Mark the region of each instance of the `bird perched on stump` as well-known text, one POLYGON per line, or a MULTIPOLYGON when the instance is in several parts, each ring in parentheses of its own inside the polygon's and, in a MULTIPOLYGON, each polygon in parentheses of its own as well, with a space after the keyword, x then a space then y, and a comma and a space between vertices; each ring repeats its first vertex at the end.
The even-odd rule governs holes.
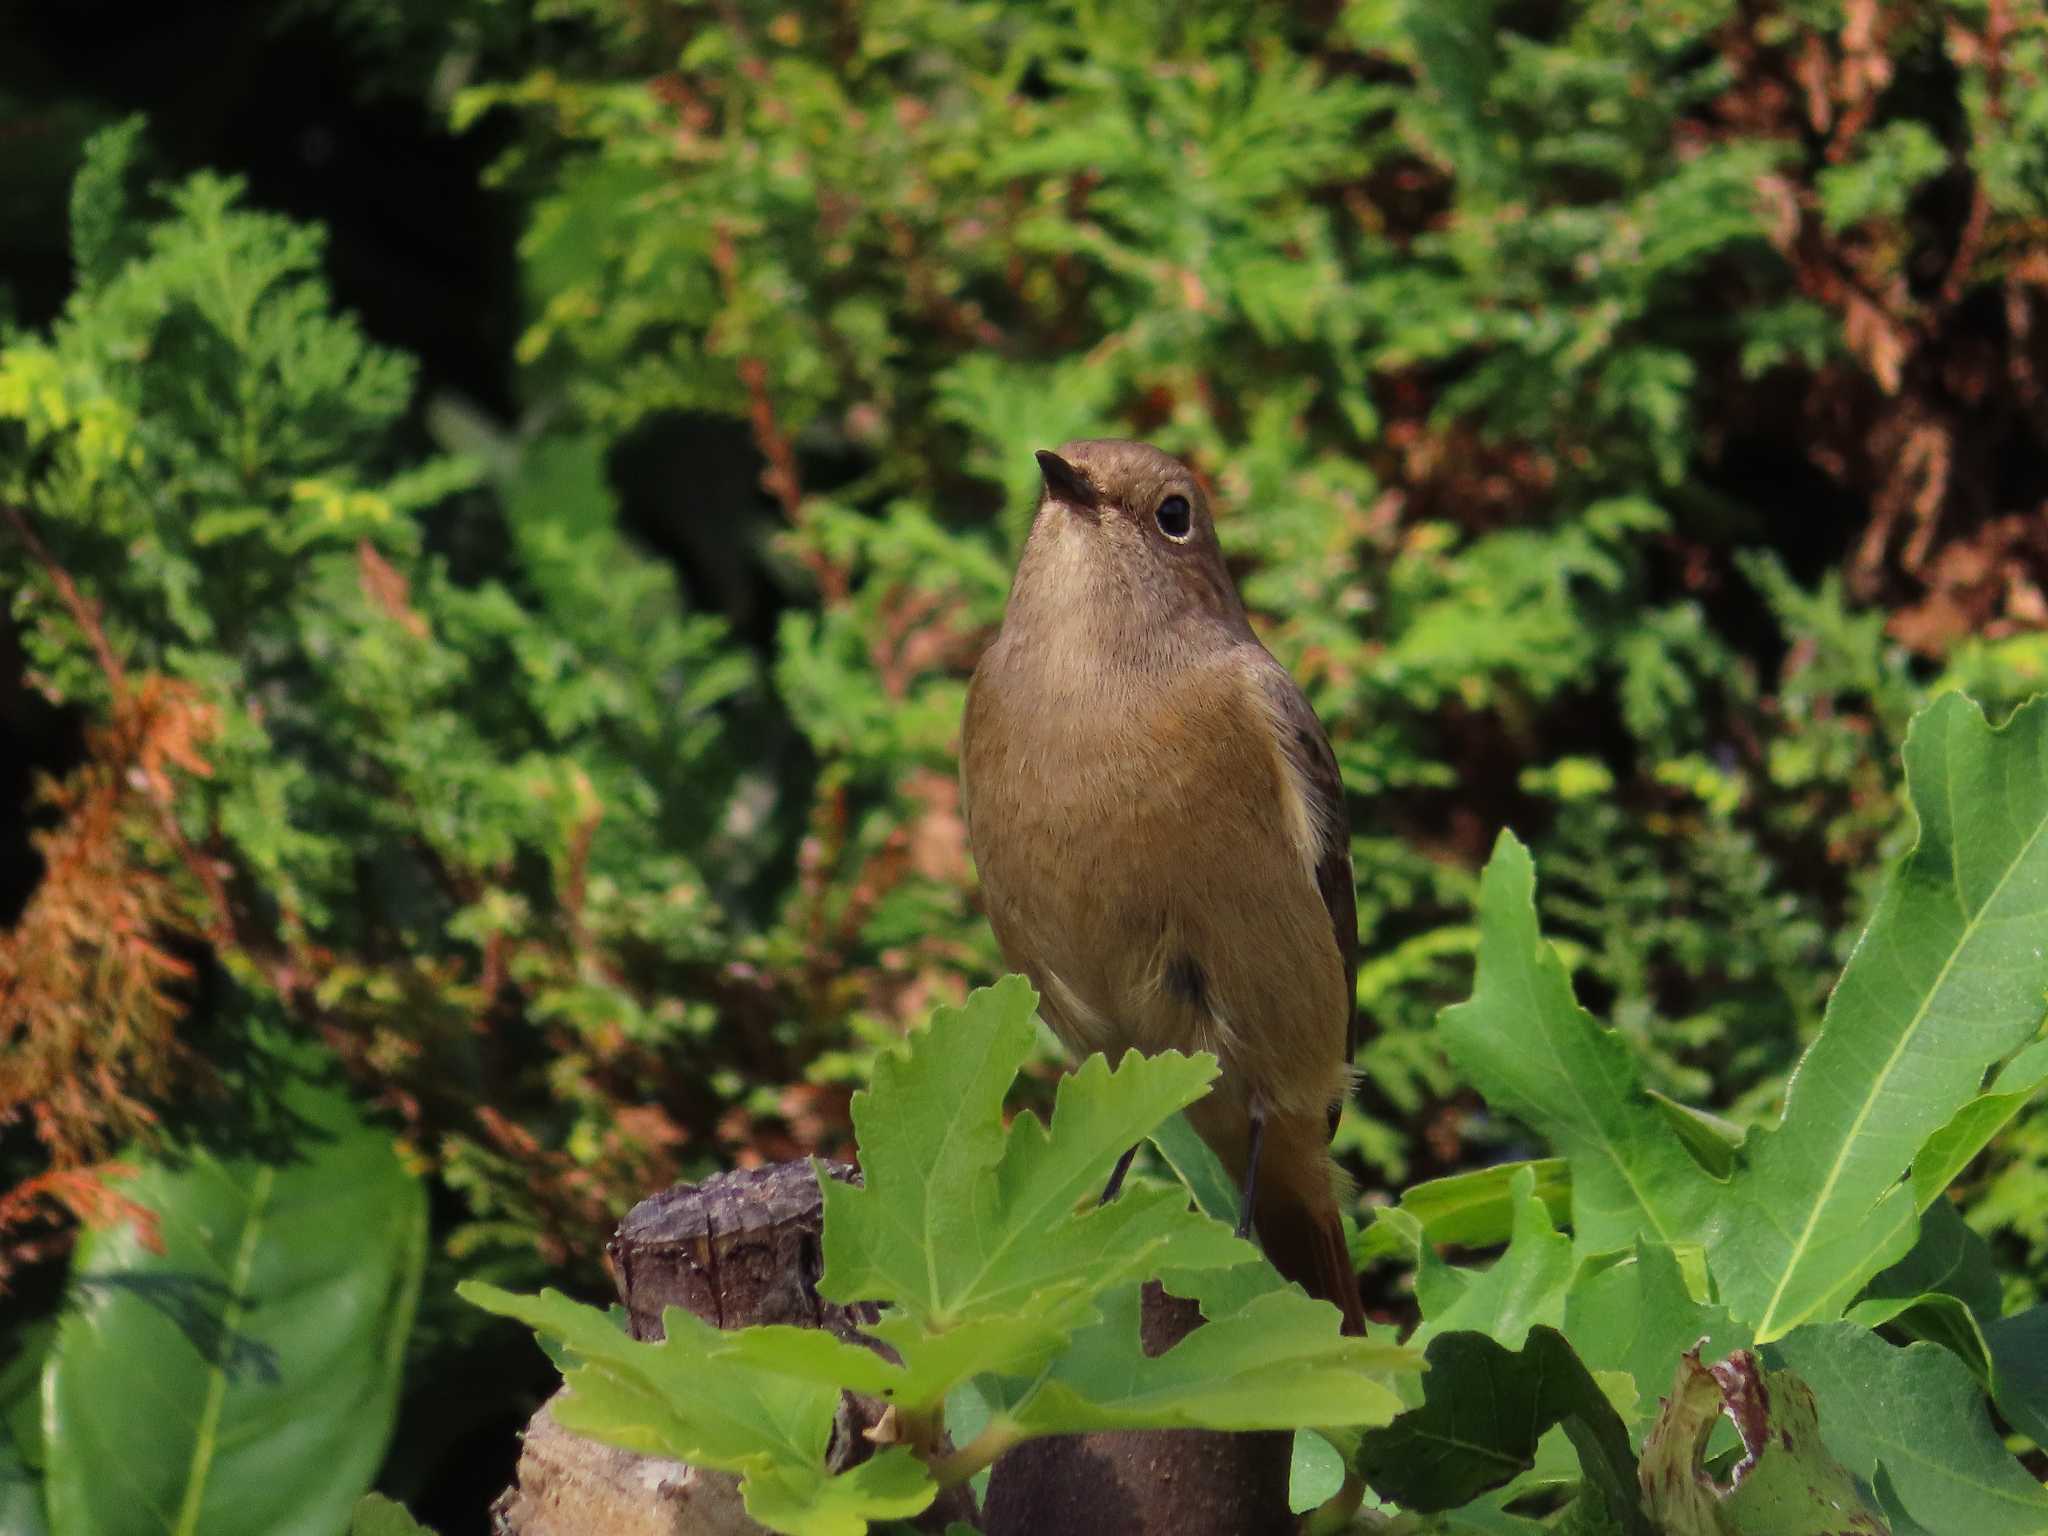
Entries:
MULTIPOLYGON (((1349 1084, 1355 1030, 1356 914, 1342 782, 1325 733, 1296 683, 1256 638, 1222 556, 1203 487, 1181 462, 1144 443, 1100 439, 1038 453, 1044 488, 998 635, 974 673, 962 731, 964 815, 993 929, 1006 961, 1035 984, 1045 1019, 1075 1054, 1209 1050, 1221 1060, 1219 1082, 1187 1115, 1244 1190, 1240 1234, 1253 1228, 1280 1273, 1341 1308, 1347 1333, 1363 1332, 1362 1310, 1338 1215, 1338 1180, 1327 1146, 1349 1084)), ((1127 1152, 1103 1196, 1112 1197, 1131 1159, 1127 1152)))

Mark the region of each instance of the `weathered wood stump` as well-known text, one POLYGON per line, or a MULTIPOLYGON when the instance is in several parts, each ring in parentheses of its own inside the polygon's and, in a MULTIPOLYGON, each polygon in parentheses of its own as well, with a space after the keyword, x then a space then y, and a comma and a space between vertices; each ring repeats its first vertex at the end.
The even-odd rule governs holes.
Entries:
MULTIPOLYGON (((634 1207, 607 1248, 634 1337, 660 1338, 662 1309, 676 1305, 723 1329, 766 1323, 818 1327, 853 1340, 878 1316, 875 1307, 837 1305, 818 1296, 822 1199, 809 1162, 714 1176, 698 1186, 677 1186, 634 1207)), ((1007 1453, 992 1470, 982 1528, 992 1536, 1277 1536, 1295 1529, 1287 1508, 1289 1435, 1158 1431, 1093 1433, 1032 1441, 1007 1453)), ((497 1536, 756 1536, 731 1475, 605 1446, 564 1430, 544 1405, 526 1430, 515 1484, 492 1507, 497 1536)), ((835 1470, 855 1465, 874 1450, 864 1432, 880 1420, 883 1405, 850 1393, 843 1396, 827 1456, 835 1470)), ((1160 1354, 1201 1322, 1195 1304, 1163 1295, 1156 1283, 1146 1288, 1141 1335, 1147 1354, 1160 1354)), ((972 1496, 964 1486, 945 1493, 917 1524, 931 1531, 976 1518, 972 1496)), ((827 1164, 830 1177, 858 1181, 852 1165, 827 1164)))
MULTIPOLYGON (((808 1161, 716 1175, 697 1186, 677 1186, 643 1201, 627 1214, 607 1248, 632 1335, 643 1340, 662 1338, 660 1314, 666 1306, 680 1307, 724 1330, 762 1323, 818 1327, 849 1338, 876 1315, 872 1310, 841 1307, 820 1299, 814 1286, 821 1267, 822 1199, 808 1161)), ((830 1177, 858 1183, 858 1171, 848 1163, 827 1163, 830 1177)))
MULTIPOLYGON (((761 1323, 821 1327, 851 1339, 876 1313, 870 1308, 837 1306, 817 1296, 822 1198, 808 1162, 714 1176, 698 1186, 679 1186, 642 1202, 628 1214, 608 1248, 633 1337, 659 1339, 662 1309, 676 1305, 725 1330, 761 1323)), ((734 1476, 606 1446, 565 1431, 544 1405, 526 1430, 515 1484, 493 1505, 494 1529, 502 1536, 759 1536, 763 1529, 747 1518, 734 1476)), ((881 1404, 846 1393, 836 1419, 827 1459, 836 1471, 866 1459, 874 1449, 863 1433, 881 1418, 881 1404)), ((933 1506, 931 1529, 973 1515, 971 1496, 962 1489, 933 1506)), ((857 1180, 851 1164, 827 1164, 832 1177, 857 1180)))

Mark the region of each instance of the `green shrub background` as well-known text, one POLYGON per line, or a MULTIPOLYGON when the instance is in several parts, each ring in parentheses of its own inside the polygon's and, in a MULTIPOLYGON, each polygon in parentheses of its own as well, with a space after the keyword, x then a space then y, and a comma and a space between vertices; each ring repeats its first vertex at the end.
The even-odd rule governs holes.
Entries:
MULTIPOLYGON (((975 900, 952 774, 964 681, 996 621, 1037 483, 1030 450, 1080 435, 1141 435, 1188 459, 1216 490, 1222 537, 1262 630, 1327 722, 1351 791, 1369 1044, 1339 1143, 1369 1199, 1523 1145, 1453 1079, 1430 1030, 1470 983, 1476 869, 1502 825, 1530 842, 1582 996, 1627 1034, 1655 1088, 1747 1123, 1771 1115, 1884 862, 1903 848, 1896 749, 1914 707, 1958 684, 1999 712, 2048 680, 2048 23, 2021 5, 1365 0, 1322 6, 896 0, 853 8, 622 0, 306 0, 206 24, 189 48, 232 42, 183 90, 45 19, 0 83, 0 324, 0 716, 9 735, 10 896, 0 958, 0 1273, 33 1323, 73 1217, 110 1214, 86 1170, 165 1120, 235 1117, 221 1072, 273 1023, 324 1040, 433 1185, 434 1241, 390 1487, 440 1519, 463 1434, 509 1459, 509 1427, 449 1411, 456 1384, 528 1373, 448 1293, 457 1276, 570 1280, 595 1294, 609 1226, 641 1194, 724 1165, 848 1149, 847 1098, 878 1045, 1000 968, 975 900)), ((1963 1210, 2028 1297, 2048 1278, 2048 1119, 2033 1111, 1965 1181, 1963 1210)))

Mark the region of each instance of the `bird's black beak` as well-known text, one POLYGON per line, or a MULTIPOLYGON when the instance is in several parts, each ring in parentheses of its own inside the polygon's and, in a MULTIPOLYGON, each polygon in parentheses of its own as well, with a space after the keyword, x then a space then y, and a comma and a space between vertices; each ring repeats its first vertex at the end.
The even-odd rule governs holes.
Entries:
POLYGON ((1091 513, 1099 510, 1100 503, 1096 490, 1083 471, 1053 452, 1040 449, 1035 456, 1041 469, 1046 490, 1055 499, 1073 508, 1091 513))

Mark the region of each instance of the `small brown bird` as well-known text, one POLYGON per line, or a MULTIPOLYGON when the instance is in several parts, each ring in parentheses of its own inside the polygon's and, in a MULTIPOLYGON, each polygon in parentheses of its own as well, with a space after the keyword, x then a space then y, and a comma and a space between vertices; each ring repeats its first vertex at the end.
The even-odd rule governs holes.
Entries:
MULTIPOLYGON (((1220 1057, 1220 1081, 1188 1116, 1245 1192, 1239 1232, 1254 1227, 1279 1272, 1342 1309, 1347 1333, 1363 1332, 1359 1294, 1342 1235, 1328 1142, 1348 1087, 1355 1045, 1356 911, 1342 783, 1327 737, 1296 683, 1256 638, 1222 556, 1202 487, 1183 464, 1145 443, 1080 441, 1038 455, 1045 487, 1008 601, 1003 627, 974 674, 963 723, 962 782, 967 826, 995 936, 1007 962, 1035 984, 1045 1019, 1074 1053, 1207 1049, 1220 1057)), ((1131 1160, 1127 1152, 1103 1197, 1113 1196, 1131 1160)))

